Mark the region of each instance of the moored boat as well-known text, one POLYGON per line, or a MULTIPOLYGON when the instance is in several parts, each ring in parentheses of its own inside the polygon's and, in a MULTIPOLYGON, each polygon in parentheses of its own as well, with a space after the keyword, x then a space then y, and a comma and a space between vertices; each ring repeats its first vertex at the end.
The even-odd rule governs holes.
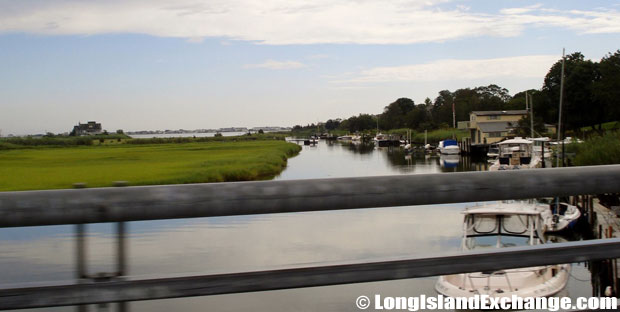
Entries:
POLYGON ((536 155, 541 158, 543 157, 548 159, 552 157, 552 152, 550 144, 550 138, 546 137, 541 137, 537 138, 529 138, 527 139, 533 142, 532 152, 536 155))
POLYGON ((458 145, 456 140, 444 140, 439 142, 438 148, 441 154, 452 155, 456 155, 460 153, 460 149, 458 145))
POLYGON ((537 168, 540 164, 540 157, 533 152, 533 142, 516 136, 516 138, 503 141, 498 143, 499 151, 499 157, 489 169, 490 171, 499 170, 524 169, 537 168))
POLYGON ((491 146, 490 144, 487 154, 488 159, 489 157, 489 161, 494 160, 492 161, 496 160, 499 155, 499 146, 498 148, 497 144, 492 144, 491 146))
POLYGON ((549 198, 551 199, 539 199, 540 204, 549 212, 543 215, 545 219, 545 230, 547 233, 560 232, 573 227, 581 216, 581 213, 578 207, 555 199, 549 198))
MULTIPOLYGON (((553 265, 470 273, 466 273, 440 276, 435 286, 438 293, 453 297, 471 297, 477 295, 487 295, 492 298, 510 298, 514 295, 521 297, 541 297, 550 296, 560 291, 566 286, 570 273, 570 263, 553 265)), ((512 203, 508 204, 478 206, 466 209, 464 213, 464 233, 462 243, 462 250, 468 250, 493 247, 498 248, 522 245, 537 245, 543 243, 544 221, 541 215, 541 210, 526 204, 512 203)))

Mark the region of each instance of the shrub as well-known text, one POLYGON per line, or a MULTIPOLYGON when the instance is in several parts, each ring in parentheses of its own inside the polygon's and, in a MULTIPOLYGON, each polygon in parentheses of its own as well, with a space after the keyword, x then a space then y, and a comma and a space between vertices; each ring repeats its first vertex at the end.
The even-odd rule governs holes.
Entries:
POLYGON ((569 144, 577 147, 576 155, 574 160, 574 164, 580 166, 614 164, 620 164, 620 131, 608 132, 601 136, 593 136, 583 143, 577 144, 569 144))

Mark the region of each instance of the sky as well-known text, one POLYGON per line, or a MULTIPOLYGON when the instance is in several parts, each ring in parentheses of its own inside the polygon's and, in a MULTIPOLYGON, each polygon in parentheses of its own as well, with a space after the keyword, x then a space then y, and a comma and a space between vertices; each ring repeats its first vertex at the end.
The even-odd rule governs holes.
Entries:
POLYGON ((117 0, 97 1, 75 0, 0 0, 0 136, 67 132, 79 122, 95 120, 109 131, 221 128, 236 126, 290 126, 353 116, 362 113, 377 114, 398 98, 407 97, 419 104, 426 98, 434 99, 440 91, 496 84, 509 90, 513 94, 528 89, 540 89, 547 71, 560 58, 564 47, 567 53, 580 52, 595 62, 620 48, 620 5, 619 1, 437 0, 328 0, 306 1, 282 0, 174 0, 117 0))

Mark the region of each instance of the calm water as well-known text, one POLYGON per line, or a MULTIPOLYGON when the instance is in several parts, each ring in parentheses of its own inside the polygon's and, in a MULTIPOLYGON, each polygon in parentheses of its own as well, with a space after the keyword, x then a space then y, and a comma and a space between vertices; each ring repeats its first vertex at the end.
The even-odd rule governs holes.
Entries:
MULTIPOLYGON (((134 138, 163 138, 186 137, 214 137, 216 133, 214 132, 208 132, 206 133, 179 133, 157 134, 132 134, 131 137, 134 138)), ((237 136, 244 135, 244 132, 221 132, 222 136, 237 136)))
MULTIPOLYGON (((461 239, 462 211, 468 204, 401 207, 374 209, 175 220, 132 222, 128 225, 129 272, 132 278, 143 278, 245 271, 339 263, 429 256, 458 251, 461 239)), ((217 296, 134 302, 130 304, 132 311, 314 311, 359 311, 355 306, 355 300, 359 295, 416 296, 421 294, 434 295, 435 277, 406 280, 217 296)), ((318 146, 305 146, 299 155, 289 160, 288 166, 276 179, 296 179, 450 172, 486 169, 486 162, 474 162, 466 158, 442 158, 435 156, 408 156, 399 148, 375 148, 371 146, 332 144, 321 141, 318 146)), ((71 282, 73 277, 75 244, 72 225, 8 229, 0 229, 0 287, 10 287, 71 282)), ((111 272, 114 264, 113 224, 88 225, 88 272, 111 272)), ((591 295, 588 271, 581 265, 573 265, 572 276, 568 286, 560 295, 574 297, 591 295)), ((74 311, 71 307, 48 309, 54 311, 74 311)))

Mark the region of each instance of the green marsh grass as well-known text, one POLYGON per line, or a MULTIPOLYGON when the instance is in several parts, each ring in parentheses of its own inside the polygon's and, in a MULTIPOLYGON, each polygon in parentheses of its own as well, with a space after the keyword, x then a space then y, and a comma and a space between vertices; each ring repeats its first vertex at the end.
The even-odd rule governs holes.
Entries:
POLYGON ((620 131, 608 132, 601 136, 592 136, 582 143, 575 143, 566 145, 567 153, 576 151, 576 155, 574 159, 574 164, 578 166, 598 165, 615 164, 620 164, 620 131))
POLYGON ((101 187, 112 186, 113 181, 128 181, 129 185, 144 185, 236 181, 268 179, 280 173, 286 165, 288 157, 296 155, 301 148, 295 144, 277 140, 264 140, 262 141, 250 141, 200 142, 176 144, 123 144, 53 148, 49 147, 0 150, 0 191, 10 191, 71 188, 74 183, 86 183, 88 187, 101 187))

